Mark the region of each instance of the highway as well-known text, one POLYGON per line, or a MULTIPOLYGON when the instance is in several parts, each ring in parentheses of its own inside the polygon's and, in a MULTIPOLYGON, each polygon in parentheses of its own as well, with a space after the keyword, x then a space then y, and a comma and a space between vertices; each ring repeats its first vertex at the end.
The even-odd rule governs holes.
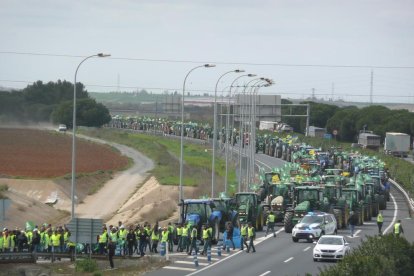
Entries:
MULTIPOLYGON (((152 276, 209 275, 227 275, 250 276, 255 275, 259 276, 270 275, 304 275, 308 273, 311 275, 318 275, 322 268, 336 264, 332 262, 314 262, 312 256, 312 252, 314 244, 303 241, 296 243, 293 242, 290 234, 285 233, 282 224, 278 224, 276 228, 278 233, 276 239, 269 235, 264 238, 264 232, 258 232, 255 242, 256 246, 256 253, 248 253, 239 249, 233 250, 228 253, 224 251, 220 258, 217 254, 217 246, 212 247, 212 261, 210 265, 205 256, 198 256, 199 267, 195 267, 192 256, 181 253, 174 253, 170 255, 171 264, 161 269, 146 274, 152 276)), ((410 219, 407 206, 402 195, 392 187, 391 194, 391 199, 387 205, 387 209, 383 211, 384 221, 383 230, 386 234, 392 232, 392 225, 397 219, 401 219, 404 229, 406 238, 413 243, 414 239, 414 221, 410 219)), ((337 234, 345 236, 352 248, 356 248, 365 237, 376 235, 378 231, 375 218, 372 220, 364 223, 364 225, 356 227, 356 235, 351 238, 348 229, 339 229, 337 234)), ((256 159, 257 163, 265 168, 281 166, 285 161, 262 154, 257 154, 256 159)))

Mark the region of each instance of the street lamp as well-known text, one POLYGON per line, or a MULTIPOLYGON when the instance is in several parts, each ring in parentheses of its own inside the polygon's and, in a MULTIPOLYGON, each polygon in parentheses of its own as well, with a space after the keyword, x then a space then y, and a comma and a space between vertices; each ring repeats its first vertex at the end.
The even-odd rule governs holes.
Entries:
POLYGON ((76 85, 77 73, 79 68, 82 64, 84 62, 88 59, 94 57, 108 57, 111 55, 109 54, 99 53, 87 57, 82 60, 77 67, 75 72, 74 81, 74 89, 73 110, 73 115, 72 146, 72 172, 71 193, 71 219, 75 218, 75 200, 76 178, 76 85))
POLYGON ((183 177, 183 146, 184 126, 184 101, 185 87, 186 81, 191 72, 198 68, 203 68, 201 67, 209 68, 217 66, 213 64, 205 64, 203 65, 197 66, 193 68, 189 71, 185 77, 183 84, 183 89, 181 103, 181 129, 180 150, 180 162, 179 183, 179 202, 181 202, 183 195, 182 179, 183 177))
POLYGON ((239 73, 246 72, 243 70, 237 69, 235 70, 229 71, 221 75, 218 80, 215 87, 214 102, 214 109, 213 138, 212 162, 212 169, 211 196, 213 199, 214 195, 215 175, 215 155, 217 136, 217 89, 219 82, 221 78, 230 73, 239 73))
POLYGON ((230 113, 230 106, 231 90, 235 82, 239 79, 243 77, 254 77, 257 75, 253 74, 245 74, 235 78, 230 86, 228 100, 227 108, 226 125, 225 147, 225 193, 227 193, 228 179, 228 154, 229 148, 229 131, 230 117, 229 119, 230 113))

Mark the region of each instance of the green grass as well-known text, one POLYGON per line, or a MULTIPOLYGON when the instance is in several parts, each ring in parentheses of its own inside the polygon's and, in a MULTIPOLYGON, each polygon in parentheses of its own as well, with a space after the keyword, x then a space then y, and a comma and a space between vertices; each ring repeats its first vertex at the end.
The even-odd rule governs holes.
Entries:
MULTIPOLYGON (((180 140, 166 138, 162 136, 155 136, 144 134, 131 133, 124 130, 102 129, 82 129, 81 132, 86 135, 92 136, 132 147, 154 161, 155 167, 151 172, 162 185, 179 185, 179 180, 180 140)), ((186 141, 183 146, 184 159, 183 172, 183 186, 204 186, 211 182, 211 169, 212 157, 211 150, 204 145, 194 144, 186 141)), ((215 164, 215 171, 218 179, 225 177, 225 162, 221 159, 217 158, 215 164)), ((230 183, 235 182, 236 178, 235 167, 230 167, 228 177, 230 183)))

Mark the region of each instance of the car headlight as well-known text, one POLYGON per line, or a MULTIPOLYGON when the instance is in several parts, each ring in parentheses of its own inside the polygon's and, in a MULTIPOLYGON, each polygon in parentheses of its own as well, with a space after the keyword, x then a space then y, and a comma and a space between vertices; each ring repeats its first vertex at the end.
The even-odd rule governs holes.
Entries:
POLYGON ((321 229, 320 226, 321 225, 318 225, 311 228, 312 229, 321 229))
POLYGON ((315 246, 314 251, 320 253, 322 252, 317 248, 315 246))

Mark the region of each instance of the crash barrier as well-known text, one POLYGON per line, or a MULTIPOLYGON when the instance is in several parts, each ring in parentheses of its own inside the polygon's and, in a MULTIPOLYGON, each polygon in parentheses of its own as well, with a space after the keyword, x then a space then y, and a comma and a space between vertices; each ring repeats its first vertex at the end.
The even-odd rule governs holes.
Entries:
POLYGON ((413 199, 409 197, 409 195, 397 182, 392 179, 389 179, 392 184, 403 194, 408 204, 410 209, 410 213, 413 212, 414 212, 414 201, 413 199))

